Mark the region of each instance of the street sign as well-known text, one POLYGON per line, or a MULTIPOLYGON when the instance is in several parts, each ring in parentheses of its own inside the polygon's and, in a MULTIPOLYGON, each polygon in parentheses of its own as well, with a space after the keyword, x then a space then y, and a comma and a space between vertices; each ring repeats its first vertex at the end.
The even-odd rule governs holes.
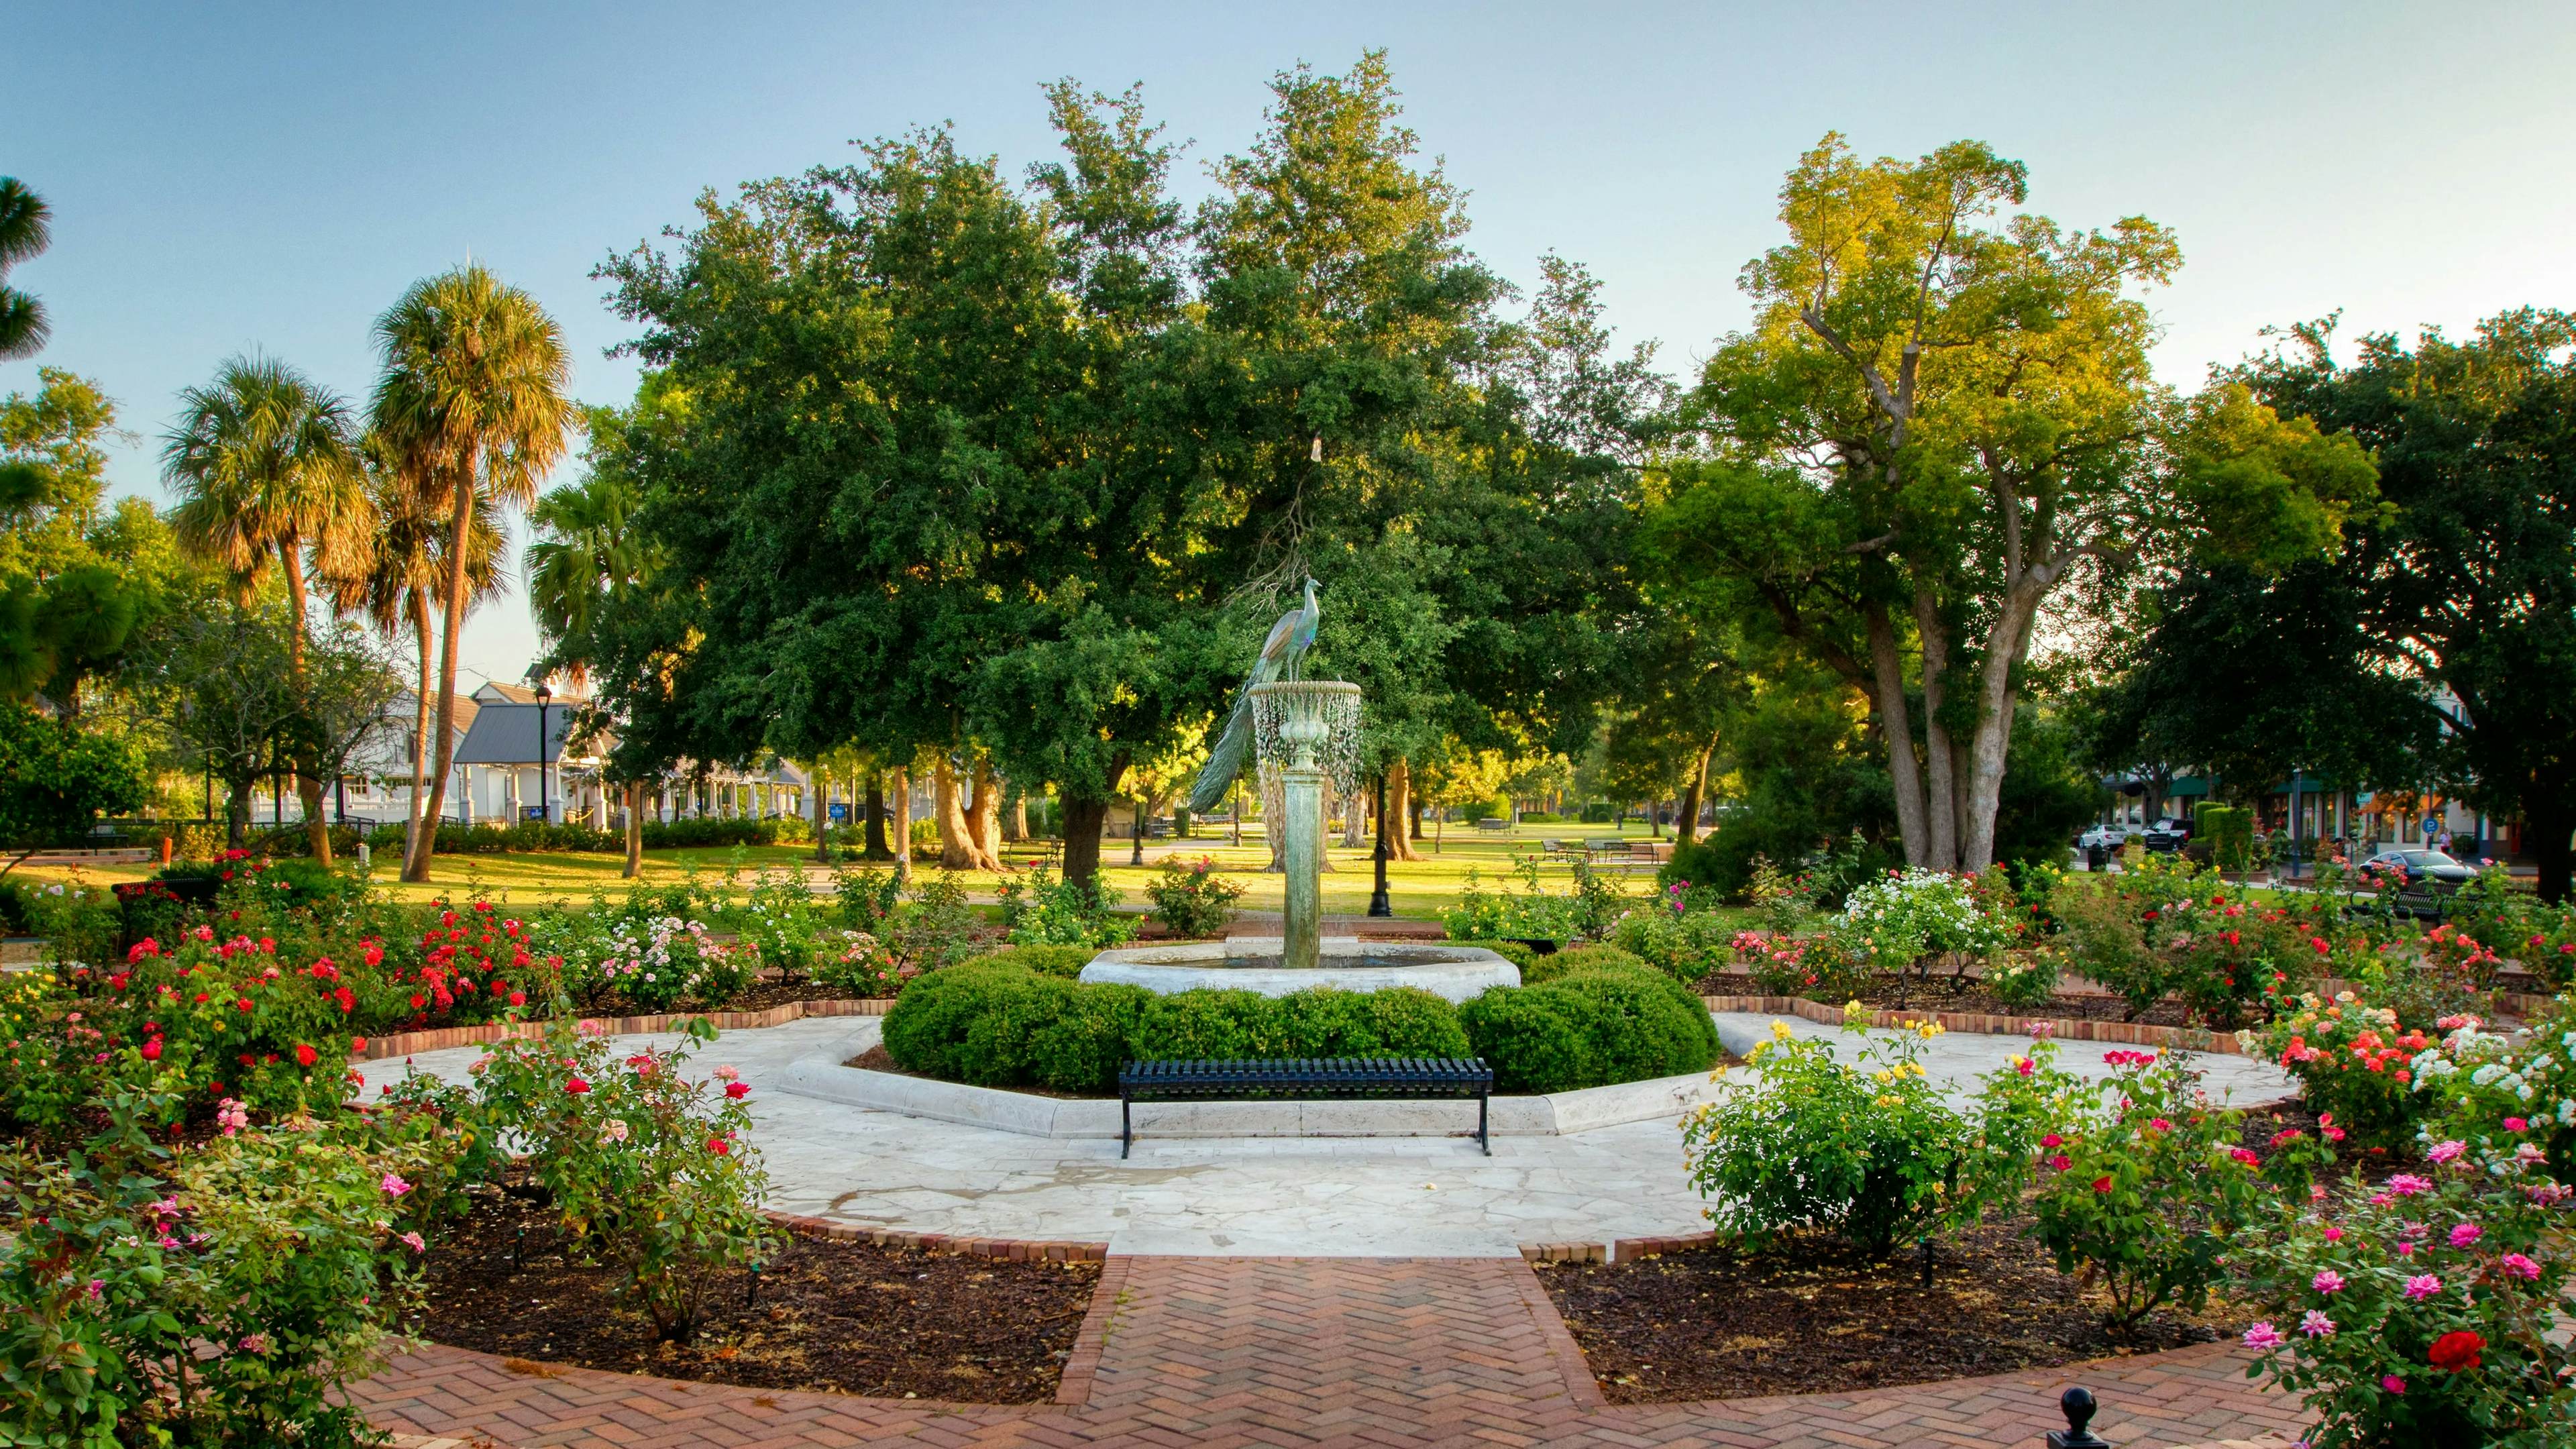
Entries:
POLYGON ((835 823, 846 822, 849 817, 849 804, 836 802, 828 805, 828 818, 835 823))

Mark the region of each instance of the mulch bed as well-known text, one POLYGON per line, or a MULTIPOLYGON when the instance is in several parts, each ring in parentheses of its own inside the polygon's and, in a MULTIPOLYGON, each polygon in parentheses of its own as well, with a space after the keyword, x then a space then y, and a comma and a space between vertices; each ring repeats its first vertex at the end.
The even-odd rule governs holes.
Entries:
POLYGON ((437 1342, 507 1357, 526 1373, 558 1365, 754 1387, 1000 1404, 1051 1400, 1098 1281, 1098 1263, 1021 1262, 797 1237, 760 1273, 756 1301, 745 1308, 748 1272, 726 1272, 710 1287, 696 1340, 687 1347, 660 1343, 648 1315, 611 1302, 612 1270, 578 1264, 565 1255, 550 1213, 514 1197, 486 1194, 426 1258, 426 1316, 415 1331, 437 1342), (509 1250, 526 1229, 526 1266, 514 1266, 509 1250))
MULTIPOLYGON (((2005 1004, 1984 990, 1975 977, 1954 979, 1945 973, 1935 973, 1928 981, 1914 980, 1901 1009, 1897 987, 1887 978, 1873 979, 1857 997, 1871 1008, 1984 1013, 2036 1019, 2119 1021, 2128 1019, 2129 1004, 2120 997, 2096 993, 2057 994, 2038 1006, 2005 1004)), ((1765 995, 1748 974, 1712 971, 1696 985, 1701 995, 1765 995)), ((2165 999, 2137 1017, 2138 1023, 2176 1027, 2196 1025, 2184 1003, 2165 999)))
POLYGON ((827 986, 807 980, 790 984, 771 979, 756 981, 751 987, 713 1007, 697 1007, 693 1009, 750 1012, 759 1011, 794 1002, 854 999, 854 993, 847 987, 827 986))
POLYGON ((1941 1241, 1931 1289, 1921 1287, 1920 1261, 1910 1250, 1873 1264, 1831 1240, 1803 1240, 1764 1255, 1743 1255, 1717 1248, 1689 1250, 1622 1263, 1533 1264, 1610 1403, 1633 1404, 1872 1389, 2007 1372, 2212 1341, 2243 1326, 2214 1304, 2210 1316, 2154 1314, 2126 1340, 2114 1340, 2102 1326, 2099 1300, 2059 1274, 2043 1251, 2007 1221, 1941 1241))

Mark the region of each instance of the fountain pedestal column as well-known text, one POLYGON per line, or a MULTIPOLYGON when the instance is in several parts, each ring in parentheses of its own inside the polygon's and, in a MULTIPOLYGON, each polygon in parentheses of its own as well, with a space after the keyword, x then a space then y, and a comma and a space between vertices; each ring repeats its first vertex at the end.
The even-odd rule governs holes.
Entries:
POLYGON ((1281 770, 1284 802, 1283 862, 1285 871, 1283 915, 1283 966, 1290 969, 1315 969, 1319 959, 1321 908, 1320 887, 1323 771, 1308 765, 1301 767, 1293 765, 1281 770))

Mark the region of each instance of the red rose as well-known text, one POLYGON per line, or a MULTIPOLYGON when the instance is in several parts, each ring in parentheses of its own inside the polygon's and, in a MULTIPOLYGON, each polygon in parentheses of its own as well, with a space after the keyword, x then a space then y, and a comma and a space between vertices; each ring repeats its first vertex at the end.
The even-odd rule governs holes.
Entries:
POLYGON ((2482 1336, 2474 1332, 2459 1330, 2444 1334, 2435 1341, 2429 1350, 2428 1359, 2434 1366, 2448 1372, 2458 1372, 2479 1368, 2481 1351, 2487 1345, 2482 1336))
POLYGON ((2113 1179, 2108 1174, 2095 1179, 2092 1185, 2093 1190, 2098 1194, 2106 1194, 2112 1189, 2113 1179))
POLYGON ((158 1060, 162 1054, 162 1042, 156 1037, 145 1042, 141 1049, 141 1055, 146 1060, 158 1060))
POLYGON ((733 1099, 739 1099, 747 1095, 751 1090, 750 1084, 738 1081, 727 1084, 724 1090, 727 1097, 733 1099))
POLYGON ((729 1143, 723 1138, 710 1138, 707 1145, 710 1151, 718 1155, 724 1155, 729 1154, 730 1148, 729 1143))
POLYGON ((236 1005, 239 1012, 248 1013, 254 1010, 253 1003, 247 998, 237 999, 236 1005))
POLYGON ((570 1094, 578 1095, 588 1093, 591 1089, 591 1085, 586 1080, 579 1077, 573 1077, 567 1082, 566 1091, 570 1094))
POLYGON ((351 1047, 352 1051, 362 1051, 366 1050, 367 1040, 363 1037, 353 1037, 351 1047))
POLYGON ((318 1059, 318 1054, 315 1048, 308 1044, 299 1043, 294 1050, 298 1065, 308 1068, 312 1067, 318 1059))
POLYGON ((512 991, 508 998, 509 1004, 514 1007, 520 1007, 525 1005, 526 998, 523 991, 512 991))

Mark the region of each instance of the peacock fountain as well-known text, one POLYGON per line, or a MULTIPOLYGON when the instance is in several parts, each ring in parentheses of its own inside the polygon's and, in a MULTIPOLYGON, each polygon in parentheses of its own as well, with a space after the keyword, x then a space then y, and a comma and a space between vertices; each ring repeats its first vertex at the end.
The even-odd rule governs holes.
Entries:
POLYGON ((1370 942, 1322 935, 1321 872, 1324 863, 1323 786, 1330 777, 1346 799, 1353 798, 1359 760, 1362 691, 1356 684, 1303 678, 1302 663, 1321 623, 1317 583, 1307 578, 1301 607, 1284 614, 1268 633, 1191 795, 1191 809, 1203 813, 1215 806, 1252 758, 1265 776, 1275 772, 1283 808, 1271 827, 1281 831, 1285 878, 1282 934, 1278 937, 1234 937, 1224 942, 1104 950, 1082 969, 1082 981, 1132 983, 1161 993, 1203 988, 1244 989, 1274 996, 1323 986, 1362 991, 1409 985, 1460 1002, 1495 985, 1520 985, 1518 969, 1496 953, 1477 947, 1370 942))

